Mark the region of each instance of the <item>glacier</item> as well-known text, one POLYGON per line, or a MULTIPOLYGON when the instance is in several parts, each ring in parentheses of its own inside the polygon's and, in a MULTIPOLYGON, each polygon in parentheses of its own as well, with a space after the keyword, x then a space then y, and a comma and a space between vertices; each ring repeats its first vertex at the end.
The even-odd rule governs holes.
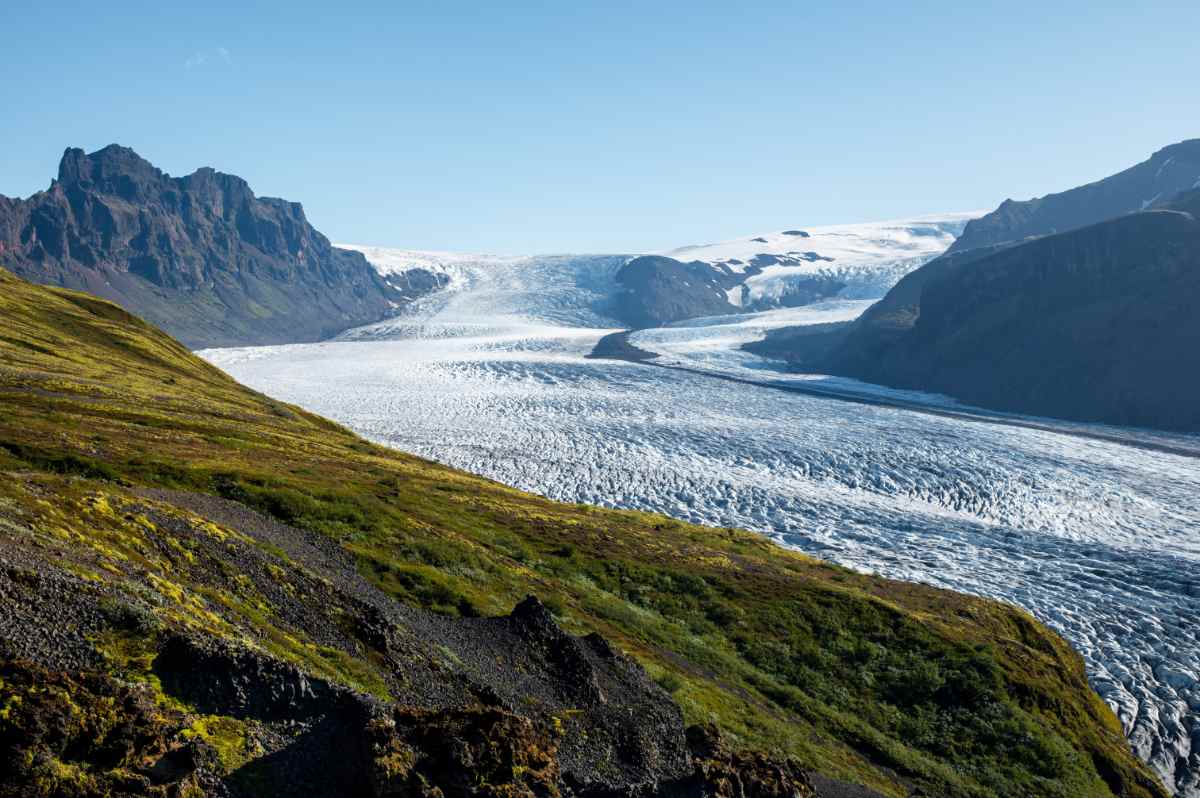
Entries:
POLYGON ((839 293, 840 298, 878 299, 902 277, 943 252, 963 230, 967 222, 984 214, 984 210, 916 217, 893 221, 814 226, 746 236, 721 242, 680 247, 656 253, 681 261, 699 261, 747 276, 738 287, 728 292, 731 303, 754 311, 785 305, 790 291, 811 278, 830 278, 845 285, 839 293))
MULTIPOLYGON (((790 375, 737 347, 774 326, 854 319, 870 302, 852 295, 811 306, 696 320, 632 335, 632 342, 684 370, 585 358, 599 338, 620 328, 604 311, 622 256, 496 257, 363 249, 382 268, 404 269, 418 263, 451 276, 449 288, 417 302, 403 315, 323 343, 204 351, 203 356, 251 387, 337 420, 370 439, 559 500, 656 511, 694 522, 754 529, 788 546, 861 570, 1014 602, 1054 628, 1082 652, 1092 685, 1117 713, 1131 744, 1180 798, 1200 797, 1200 437, 1046 422, 1043 429, 1009 425, 1002 416, 956 417, 869 402, 881 389, 848 381, 790 375), (864 403, 772 389, 801 380, 862 396, 864 403), (718 379, 711 375, 745 377, 762 385, 718 379)), ((956 407, 949 399, 905 393, 904 400, 938 408, 956 407)))

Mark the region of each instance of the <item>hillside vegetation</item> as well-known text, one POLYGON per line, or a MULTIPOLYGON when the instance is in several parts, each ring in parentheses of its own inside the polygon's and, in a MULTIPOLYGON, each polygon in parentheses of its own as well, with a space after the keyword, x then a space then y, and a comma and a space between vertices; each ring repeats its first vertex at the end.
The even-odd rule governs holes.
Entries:
POLYGON ((931 588, 858 574, 782 549, 749 532, 693 526, 654 515, 556 503, 366 442, 333 423, 249 390, 115 305, 79 293, 33 286, 0 269, 0 659, 0 767, 19 773, 0 794, 125 794, 146 792, 201 763, 233 794, 272 794, 279 752, 292 750, 315 762, 342 744, 351 723, 371 761, 374 794, 418 794, 378 786, 435 782, 447 794, 546 794, 555 768, 621 786, 638 774, 678 771, 679 747, 645 730, 674 728, 668 692, 688 723, 716 723, 730 744, 892 796, 1166 796, 1147 769, 1131 755, 1115 718, 1087 683, 1081 659, 1059 638, 1017 608, 931 588), (461 789, 443 784, 417 734, 452 735, 481 724, 517 751, 461 789), (318 726, 295 713, 316 704, 374 708, 367 723, 334 712, 335 726, 318 726), (572 636, 596 632, 638 661, 653 681, 645 683, 598 637, 563 637, 535 601, 507 615, 531 593, 572 636), (229 668, 230 679, 207 685, 205 673, 229 668))

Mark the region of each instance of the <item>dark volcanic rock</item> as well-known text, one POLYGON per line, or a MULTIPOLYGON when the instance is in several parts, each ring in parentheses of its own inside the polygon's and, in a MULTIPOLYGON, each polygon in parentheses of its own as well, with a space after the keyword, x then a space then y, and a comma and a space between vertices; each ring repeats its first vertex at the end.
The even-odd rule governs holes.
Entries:
POLYGON ((349 694, 317 679, 311 679, 292 664, 206 637, 198 639, 172 636, 161 646, 152 665, 166 693, 182 699, 202 712, 263 720, 303 719, 320 714, 349 694))
POLYGON ((1180 192, 1200 187, 1200 139, 1192 139, 1169 146, 1157 152, 1147 160, 1108 178, 1067 191, 1025 201, 1006 200, 994 211, 969 223, 949 251, 956 252, 1064 232, 1144 209, 1172 198, 1180 192))
POLYGON ((317 340, 388 316, 398 304, 440 286, 439 277, 428 273, 400 276, 390 284, 358 253, 337 249, 308 223, 300 204, 255 195, 243 179, 204 168, 180 179, 168 176, 127 148, 112 145, 89 155, 78 149, 67 149, 51 187, 23 201, 0 197, 0 264, 31 281, 81 290, 112 299, 193 347, 317 340))
POLYGON ((1 796, 47 796, 47 785, 67 767, 79 768, 75 795, 174 796, 188 794, 205 794, 215 781, 216 757, 212 749, 202 743, 185 741, 179 734, 186 725, 182 712, 156 705, 148 691, 97 673, 68 674, 46 670, 29 662, 0 662, 0 773, 4 774, 0 789, 1 796))
MULTIPOLYGON (((713 263, 699 261, 683 262, 664 256, 642 256, 629 261, 617 272, 616 279, 621 288, 614 301, 612 314, 634 328, 659 326, 687 319, 742 312, 749 309, 744 303, 748 296, 745 281, 768 267, 777 265, 792 266, 816 262, 831 262, 835 259, 811 251, 795 251, 784 254, 759 253, 747 261, 734 259, 713 263), (730 290, 741 290, 742 306, 730 301, 730 290)), ((818 274, 790 278, 783 293, 772 300, 774 304, 786 307, 802 306, 836 295, 847 286, 844 280, 832 275, 818 274)))
POLYGON ((667 792, 682 798, 806 798, 817 795, 809 778, 794 762, 774 760, 760 753, 729 751, 716 726, 690 726, 686 733, 693 760, 693 773, 667 792))
POLYGON ((894 386, 940 392, 981 406, 1077 420, 1194 431, 1200 430, 1200 254, 1200 192, 1186 193, 1162 208, 1123 216, 1097 225, 1011 247, 966 251, 939 258, 908 276, 845 333, 810 369, 894 386))
POLYGON ((740 283, 744 277, 723 266, 715 266, 699 261, 684 263, 664 256, 643 256, 631 260, 618 271, 616 279, 621 288, 615 300, 614 315, 634 328, 658 326, 685 319, 738 312, 738 308, 729 301, 727 291, 740 283))

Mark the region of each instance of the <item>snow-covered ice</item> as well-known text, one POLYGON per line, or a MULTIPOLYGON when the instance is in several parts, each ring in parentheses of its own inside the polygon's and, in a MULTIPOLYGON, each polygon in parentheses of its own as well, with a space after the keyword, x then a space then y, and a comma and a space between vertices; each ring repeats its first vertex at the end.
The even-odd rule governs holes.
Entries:
MULTIPOLYGON (((320 344, 206 351, 204 356, 254 388, 341 421, 365 437, 557 499, 662 512, 691 521, 756 529, 785 545, 865 570, 1016 602, 1058 630, 1083 654, 1093 686, 1117 712, 1133 746, 1183 797, 1200 797, 1200 460, 1119 443, 790 393, 653 366, 584 359, 595 341, 619 326, 604 315, 604 301, 622 259, 601 257, 505 258, 445 256, 440 261, 459 271, 451 289, 425 299, 408 315, 320 344)), ((773 326, 852 319, 867 303, 837 300, 811 307, 705 320, 637 334, 634 342, 680 363, 719 373, 791 380, 736 347, 773 326)), ((1140 439, 1197 449, 1197 438, 1142 432, 1140 439)))
POLYGON ((681 261, 700 261, 725 267, 737 273, 745 273, 756 257, 770 256, 760 272, 746 278, 744 297, 739 286, 734 304, 749 307, 771 307, 784 296, 794 281, 817 276, 832 277, 847 284, 841 295, 848 298, 878 298, 901 277, 944 251, 962 231, 968 221, 983 215, 982 211, 936 215, 884 222, 813 226, 748 236, 717 243, 680 247, 659 253, 681 261))

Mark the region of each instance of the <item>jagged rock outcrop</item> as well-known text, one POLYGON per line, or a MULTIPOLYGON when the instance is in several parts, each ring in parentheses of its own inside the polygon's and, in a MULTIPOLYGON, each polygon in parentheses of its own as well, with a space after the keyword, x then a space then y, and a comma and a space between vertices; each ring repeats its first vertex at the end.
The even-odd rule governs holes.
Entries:
POLYGON ((1191 139, 1162 148, 1145 161, 1107 178, 1063 192, 1025 201, 1006 200, 994 211, 967 224, 962 234, 950 248, 949 252, 961 252, 975 248, 1022 241, 1029 238, 1065 232, 1126 214, 1143 210, 1167 200, 1184 191, 1200 187, 1200 139, 1191 139))
MULTIPOLYGON (((757 254, 747 262, 726 263, 684 262, 659 255, 643 256, 632 259, 617 272, 616 281, 621 289, 613 299, 612 314, 634 328, 655 327, 687 319, 741 312, 749 304, 746 280, 775 265, 792 265, 830 259, 811 252, 785 255, 757 254)), ((844 280, 827 273, 791 277, 787 286, 773 301, 775 305, 787 307, 806 305, 834 295, 847 286, 844 280)))
POLYGON ((33 282, 87 291, 114 301, 163 328, 191 347, 277 343, 317 340, 386 317, 406 301, 440 286, 443 278, 420 270, 395 276, 391 282, 380 276, 361 254, 335 248, 307 220, 300 204, 255 195, 243 179, 204 167, 185 177, 170 177, 126 147, 112 145, 89 155, 78 149, 67 149, 51 187, 25 200, 0 198, 0 265, 33 282))
POLYGON ((30 663, 0 662, 0 774, 0 797, 47 795, 52 784, 56 795, 86 796, 113 795, 166 797, 200 792, 216 767, 216 753, 208 746, 187 739, 181 732, 186 728, 182 711, 157 705, 151 692, 98 673, 69 674, 47 670, 30 663))

